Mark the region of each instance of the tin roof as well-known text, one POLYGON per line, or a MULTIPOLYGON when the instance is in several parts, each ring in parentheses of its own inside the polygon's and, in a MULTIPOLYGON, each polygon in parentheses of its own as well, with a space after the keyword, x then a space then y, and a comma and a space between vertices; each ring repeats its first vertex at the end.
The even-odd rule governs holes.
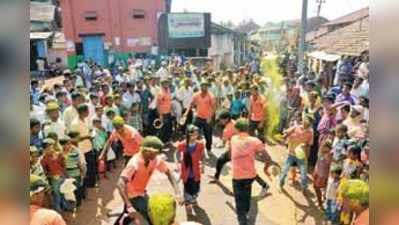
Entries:
POLYGON ((313 40, 314 48, 320 51, 325 51, 326 53, 344 55, 360 55, 364 51, 369 49, 370 42, 369 41, 369 17, 367 17, 351 24, 338 29, 313 40))
POLYGON ((356 21, 369 16, 369 7, 366 7, 359 10, 355 11, 351 13, 338 18, 324 24, 322 25, 325 26, 337 25, 339 24, 355 22, 356 21))

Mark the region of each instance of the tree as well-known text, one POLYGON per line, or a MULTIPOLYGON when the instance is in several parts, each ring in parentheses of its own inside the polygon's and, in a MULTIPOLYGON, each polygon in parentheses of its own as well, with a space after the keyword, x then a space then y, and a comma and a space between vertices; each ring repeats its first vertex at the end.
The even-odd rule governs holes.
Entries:
POLYGON ((230 29, 234 29, 235 25, 234 24, 231 20, 229 20, 225 22, 223 21, 219 24, 230 29))
POLYGON ((239 23, 235 29, 235 31, 241 32, 244 33, 248 33, 252 31, 256 30, 260 28, 260 26, 251 19, 247 20, 249 21, 245 20, 244 20, 239 23))

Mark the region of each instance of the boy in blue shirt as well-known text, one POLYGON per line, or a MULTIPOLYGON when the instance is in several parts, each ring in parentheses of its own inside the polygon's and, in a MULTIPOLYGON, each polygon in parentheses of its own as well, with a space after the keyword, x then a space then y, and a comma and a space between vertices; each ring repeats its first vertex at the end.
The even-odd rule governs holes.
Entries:
POLYGON ((236 90, 234 98, 231 103, 230 109, 230 113, 233 119, 235 120, 239 118, 240 117, 244 107, 245 107, 240 95, 241 94, 238 90, 237 92, 236 90))

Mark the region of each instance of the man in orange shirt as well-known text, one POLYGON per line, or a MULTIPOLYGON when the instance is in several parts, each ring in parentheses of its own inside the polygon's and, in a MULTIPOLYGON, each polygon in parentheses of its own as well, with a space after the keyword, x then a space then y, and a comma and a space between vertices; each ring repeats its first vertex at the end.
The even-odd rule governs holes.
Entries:
POLYGON ((134 128, 128 125, 126 125, 124 119, 118 116, 113 119, 113 123, 114 129, 107 141, 104 147, 100 156, 100 159, 104 158, 107 154, 112 143, 118 140, 121 141, 123 148, 123 155, 125 160, 125 164, 127 164, 132 156, 138 152, 143 139, 139 132, 134 128))
POLYGON ((41 177, 34 175, 30 175, 30 221, 29 225, 67 225, 60 214, 54 210, 46 209, 43 207, 45 203, 46 193, 45 193, 48 188, 47 184, 41 177))
MULTIPOLYGON (((231 119, 231 115, 230 115, 229 111, 223 111, 219 116, 219 121, 224 128, 223 133, 223 140, 227 145, 227 151, 220 156, 217 160, 216 165, 216 170, 215 174, 212 178, 213 180, 209 183, 214 183, 218 182, 221 172, 225 164, 231 161, 231 138, 238 133, 237 129, 235 127, 235 121, 231 119)), ((262 188, 261 192, 260 192, 259 196, 264 196, 269 188, 269 186, 261 177, 257 175, 255 179, 255 180, 262 188)))
MULTIPOLYGON (((179 187, 169 169, 166 162, 159 154, 164 145, 161 140, 154 136, 146 136, 143 140, 139 153, 135 154, 130 160, 120 176, 117 186, 119 192, 125 204, 124 213, 129 213, 130 217, 128 220, 132 219, 135 220, 136 224, 141 224, 140 220, 144 219, 151 225, 151 221, 149 220, 148 207, 148 196, 146 190, 147 185, 154 171, 157 170, 167 175, 169 181, 173 187, 175 192, 176 199, 181 205, 183 202, 180 193, 179 187)), ((115 224, 119 224, 120 217, 115 224)), ((128 224, 126 220, 123 224, 128 224)))
POLYGON ((212 147, 212 128, 211 124, 212 118, 215 112, 216 104, 215 98, 212 93, 209 92, 208 89, 209 84, 206 82, 202 82, 200 91, 194 94, 192 102, 189 108, 186 112, 184 116, 187 116, 188 112, 190 112, 192 108, 196 108, 195 116, 194 120, 194 124, 201 129, 205 137, 206 143, 206 148, 209 153, 212 147))
POLYGON ((264 142, 264 126, 265 116, 264 111, 265 113, 266 102, 265 97, 260 94, 257 86, 252 86, 251 89, 251 93, 249 107, 249 112, 248 116, 249 122, 249 132, 251 136, 255 136, 257 137, 264 142))
POLYGON ((169 142, 172 132, 172 119, 171 115, 172 105, 172 97, 170 91, 170 83, 168 79, 164 79, 162 80, 161 81, 161 89, 157 95, 156 98, 156 103, 157 109, 160 119, 163 123, 163 125, 160 131, 159 136, 161 140, 165 143, 169 142))
POLYGON ((236 212, 238 219, 240 225, 248 225, 248 213, 250 209, 251 194, 252 184, 257 175, 255 167, 255 158, 257 154, 264 160, 265 164, 264 171, 266 171, 271 162, 271 159, 265 149, 265 145, 258 138, 250 136, 248 132, 249 130, 249 123, 247 119, 238 119, 235 126, 238 132, 239 133, 231 138, 231 154, 233 178, 233 189, 236 207, 236 212))

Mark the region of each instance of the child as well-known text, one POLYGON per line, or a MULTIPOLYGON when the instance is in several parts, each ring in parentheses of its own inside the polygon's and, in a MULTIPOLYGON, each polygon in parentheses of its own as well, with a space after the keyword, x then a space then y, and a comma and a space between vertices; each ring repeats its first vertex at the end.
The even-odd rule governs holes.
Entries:
POLYGON ((181 178, 184 184, 184 195, 186 207, 188 213, 192 213, 193 205, 197 204, 196 200, 198 196, 200 189, 200 185, 201 173, 203 173, 204 165, 202 162, 204 158, 204 144, 198 140, 199 136, 199 128, 193 125, 189 125, 187 129, 186 137, 185 141, 179 143, 177 147, 179 153, 178 157, 180 162, 181 172, 181 178))
POLYGON ((39 152, 35 146, 30 146, 30 174, 32 175, 36 175, 40 177, 47 183, 48 183, 47 178, 45 174, 44 170, 40 162, 40 156, 39 152))
POLYGON ((82 161, 84 161, 80 158, 81 156, 79 150, 74 147, 71 142, 71 138, 68 136, 66 136, 61 139, 60 138, 60 143, 63 149, 62 153, 64 157, 65 162, 66 176, 75 180, 74 185, 76 186, 76 190, 74 192, 76 199, 76 207, 79 207, 81 205, 82 195, 83 197, 82 188, 82 179, 84 171, 84 165, 82 165, 82 161))
MULTIPOLYGON (((81 173, 82 181, 86 175, 87 168, 86 163, 85 157, 82 151, 79 150, 78 145, 80 138, 79 132, 73 131, 72 131, 68 133, 68 137, 70 138, 70 142, 72 146, 72 148, 77 150, 79 152, 79 156, 80 164, 82 167, 83 168, 81 173)), ((81 197, 83 199, 87 198, 86 197, 86 191, 85 187, 82 182, 81 197)))
POLYGON ((337 164, 333 164, 331 167, 330 172, 330 178, 329 176, 326 192, 326 206, 325 211, 327 219, 327 220, 332 222, 333 224, 337 224, 339 220, 339 208, 337 202, 337 192, 340 182, 340 178, 342 171, 342 167, 337 164))
MULTIPOLYGON (((301 144, 306 144, 306 158, 309 154, 311 145, 313 144, 314 136, 313 130, 311 126, 313 121, 313 116, 307 115, 302 119, 301 113, 297 112, 293 118, 292 125, 288 130, 284 132, 284 137, 287 141, 288 149, 290 155, 295 155, 294 149, 301 144)), ((296 171, 296 167, 298 167, 297 163, 295 160, 291 163, 290 170, 290 180, 294 183, 296 180, 297 175, 296 171)))
POLYGON ((360 160, 361 158, 361 147, 355 144, 349 147, 347 157, 344 161, 343 166, 343 172, 342 176, 345 178, 350 179, 355 179, 360 177, 361 167, 362 169, 362 164, 360 160))
POLYGON ((244 107, 241 97, 240 98, 241 93, 238 91, 236 91, 235 94, 235 96, 231 103, 230 109, 231 117, 235 120, 239 118, 241 114, 244 107))
POLYGON ((143 123, 142 116, 140 112, 139 103, 133 103, 131 107, 129 121, 128 119, 128 124, 137 130, 142 134, 143 130, 143 123))
POLYGON ((322 189, 325 189, 327 185, 328 178, 330 165, 331 163, 331 151, 332 145, 330 141, 325 141, 320 148, 319 153, 318 159, 316 163, 315 169, 313 175, 313 180, 314 178, 313 184, 316 194, 319 207, 322 208, 322 189))
POLYGON ((335 130, 335 137, 332 146, 333 161, 336 163, 342 163, 343 159, 344 159, 346 154, 346 150, 348 143, 347 130, 348 132, 347 126, 346 126, 342 124, 338 124, 335 130))
MULTIPOLYGON (((93 139, 93 146, 96 153, 96 157, 100 155, 108 138, 108 136, 105 130, 102 126, 101 124, 101 120, 98 118, 93 118, 93 131, 92 135, 93 139)), ((112 167, 116 168, 115 159, 115 157, 107 157, 107 165, 106 165, 108 170, 111 171, 111 167, 112 167)), ((114 156, 116 154, 111 150, 110 153, 111 151, 114 156)), ((104 173, 104 177, 106 177, 105 171, 104 173)), ((98 175, 97 173, 97 178, 99 178, 98 175)))
POLYGON ((61 153, 59 153, 54 150, 54 146, 55 142, 49 138, 43 139, 43 153, 44 151, 43 157, 41 160, 41 164, 48 179, 52 190, 53 202, 53 207, 57 212, 61 213, 64 205, 62 195, 60 191, 60 187, 63 182, 65 175, 65 164, 64 159, 61 153))
POLYGON ((54 146, 54 150, 59 153, 63 152, 62 151, 62 149, 59 142, 59 138, 57 134, 58 133, 53 132, 49 132, 51 133, 48 133, 47 138, 48 138, 52 139, 55 143, 54 146))

